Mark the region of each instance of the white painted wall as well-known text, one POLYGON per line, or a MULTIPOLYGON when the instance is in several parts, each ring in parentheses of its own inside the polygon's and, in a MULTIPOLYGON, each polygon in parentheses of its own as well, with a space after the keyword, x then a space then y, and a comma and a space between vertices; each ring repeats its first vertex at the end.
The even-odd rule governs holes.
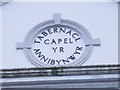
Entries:
POLYGON ((2 67, 2 8, 0 8, 0 67, 2 67))
POLYGON ((99 3, 101 2, 96 3, 92 2, 88 3, 42 3, 28 3, 22 2, 24 3, 10 3, 2 8, 3 11, 2 16, 3 14, 2 21, 3 26, 2 33, 2 46, 3 44, 2 51, 2 57, 3 55, 2 62, 2 67, 0 68, 13 68, 30 67, 34 67, 27 59, 24 54, 25 53, 21 50, 16 50, 16 42, 23 42, 24 39, 27 34, 32 27, 41 22, 45 20, 52 19, 52 14, 55 13, 60 13, 62 14, 62 18, 73 20, 81 24, 82 25, 89 31, 93 38, 100 38, 101 40, 101 46, 99 47, 94 47, 94 50, 90 58, 82 65, 89 65, 108 64, 117 64, 118 62, 118 7, 117 3, 104 3, 99 3))

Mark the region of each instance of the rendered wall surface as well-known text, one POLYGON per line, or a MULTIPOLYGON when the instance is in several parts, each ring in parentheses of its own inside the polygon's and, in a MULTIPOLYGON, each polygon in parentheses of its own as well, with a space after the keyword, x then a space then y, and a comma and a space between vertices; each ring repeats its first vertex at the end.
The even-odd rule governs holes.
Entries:
POLYGON ((101 46, 99 47, 94 47, 92 54, 88 60, 88 61, 83 64, 84 65, 89 65, 108 64, 117 64, 118 62, 118 5, 115 3, 93 3, 95 2, 87 3, 35 3, 31 2, 33 3, 10 3, 2 8, 2 31, 2 57, 3 55, 2 62, 2 67, 0 68, 13 68, 32 67, 36 67, 30 63, 25 56, 23 51, 21 50, 16 50, 16 42, 23 42, 26 36, 30 29, 34 27, 37 24, 46 20, 52 19, 52 14, 55 13, 61 13, 62 17, 63 18, 72 20, 77 22, 84 26, 90 33, 91 34, 93 38, 100 38, 101 42, 101 46))

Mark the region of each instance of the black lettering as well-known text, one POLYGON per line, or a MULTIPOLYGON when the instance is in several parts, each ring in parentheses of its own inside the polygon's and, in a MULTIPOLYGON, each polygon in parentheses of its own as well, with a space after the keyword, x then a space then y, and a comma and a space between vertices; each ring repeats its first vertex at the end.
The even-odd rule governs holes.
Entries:
POLYGON ((66 30, 66 28, 62 29, 64 28, 60 28, 60 29, 59 33, 63 32, 64 34, 66 30))
POLYGON ((41 33, 45 36, 46 36, 49 34, 45 32, 45 31, 41 33))
POLYGON ((62 39, 58 39, 58 43, 59 45, 61 41, 62 43, 62 39))
POLYGON ((52 34, 51 29, 49 29, 47 30, 49 34, 52 34))
POLYGON ((80 36, 76 33, 73 33, 72 36, 74 38, 76 38, 76 36, 80 36))
POLYGON ((80 51, 79 53, 76 49, 74 53, 75 54, 80 54, 80 51))
POLYGON ((42 36, 37 36, 42 42, 42 38, 45 38, 42 36))
POLYGON ((55 54, 57 47, 56 48, 52 47, 52 48, 54 51, 55 54))
POLYGON ((45 44, 49 44, 49 39, 47 39, 45 40, 44 41, 45 44))
POLYGON ((43 54, 42 56, 41 52, 38 53, 38 58, 43 57, 43 54))
POLYGON ((50 58, 47 63, 49 64, 51 60, 50 58))
POLYGON ((44 54, 43 57, 39 60, 42 60, 43 59, 45 63, 48 59, 49 58, 45 58, 44 54))
POLYGON ((70 55, 72 56, 68 57, 69 59, 74 60, 75 58, 75 56, 74 55, 70 55))
POLYGON ((53 43, 56 44, 56 43, 57 42, 53 39, 51 43, 52 45, 53 43))
POLYGON ((69 43, 73 43, 70 37, 69 39, 69 43))
POLYGON ((77 33, 73 33, 72 35, 73 39, 74 37, 76 42, 80 39, 81 39, 77 33))
POLYGON ((76 41, 76 42, 82 38, 78 38, 74 40, 76 41))
POLYGON ((40 43, 40 41, 38 41, 34 40, 34 43, 40 43))
POLYGON ((62 60, 56 60, 56 61, 58 64, 59 66, 61 61, 62 60))
POLYGON ((67 32, 65 33, 71 35, 71 30, 67 32))
POLYGON ((84 48, 82 47, 77 46, 76 49, 77 50, 82 50, 84 48))
POLYGON ((53 59, 52 59, 50 64, 53 65, 55 64, 55 60, 53 59))
POLYGON ((66 62, 69 63, 69 60, 67 58, 66 60, 62 59, 63 63, 66 64, 66 62))
POLYGON ((37 53, 41 50, 39 49, 32 49, 34 50, 36 55, 37 55, 37 53))
POLYGON ((63 49, 65 48, 61 47, 60 48, 60 52, 64 52, 63 49))
POLYGON ((57 28, 53 28, 54 32, 54 33, 58 33, 57 28))
POLYGON ((44 56, 42 55, 40 49, 34 49, 36 55, 38 55, 38 59, 39 58, 44 56))
POLYGON ((65 44, 69 43, 67 42, 67 38, 64 38, 64 44, 65 44))

